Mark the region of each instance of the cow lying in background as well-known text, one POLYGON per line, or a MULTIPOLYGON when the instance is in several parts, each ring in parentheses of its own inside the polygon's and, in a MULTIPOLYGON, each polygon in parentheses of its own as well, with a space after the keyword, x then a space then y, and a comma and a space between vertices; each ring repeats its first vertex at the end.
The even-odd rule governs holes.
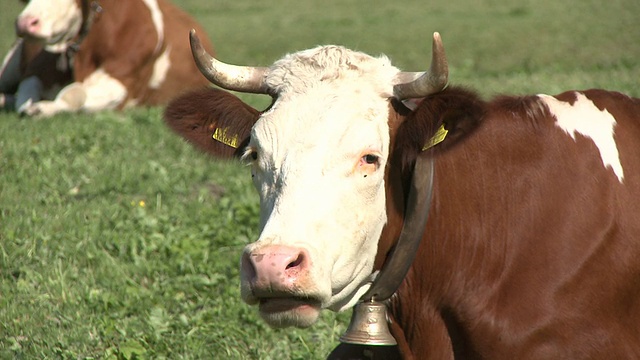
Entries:
MULTIPOLYGON (((71 53, 74 81, 62 90, 55 100, 36 102, 24 108, 25 114, 46 116, 65 111, 96 111, 104 109, 120 109, 131 106, 164 104, 177 95, 187 90, 204 86, 209 83, 197 70, 192 60, 187 38, 190 28, 202 29, 190 16, 165 0, 31 0, 15 21, 19 37, 36 39, 44 42, 50 51, 71 53)), ((211 50, 211 44, 205 38, 205 47, 211 50)))
POLYGON ((0 109, 21 112, 32 103, 42 100, 53 100, 63 86, 69 84, 72 80, 72 72, 65 53, 55 53, 47 51, 41 42, 30 39, 18 38, 5 57, 0 70, 0 109))
POLYGON ((248 165, 260 199, 260 235, 241 255, 241 292, 244 302, 258 306, 262 317, 273 326, 309 326, 317 320, 320 309, 344 310, 352 306, 369 287, 374 269, 380 269, 402 228, 407 191, 416 158, 433 157, 435 168, 430 214, 415 261, 397 292, 389 301, 392 332, 405 359, 640 359, 640 99, 604 90, 570 91, 559 95, 504 96, 485 102, 475 92, 447 85, 447 66, 439 36, 435 36, 432 68, 424 73, 402 73, 385 57, 377 58, 336 46, 325 46, 290 54, 267 68, 237 67, 209 57, 194 38, 193 49, 201 69, 213 83, 230 90, 269 94, 275 99, 267 111, 257 111, 227 91, 207 88, 178 98, 168 106, 164 117, 170 127, 194 144, 220 159, 237 156, 248 165), (423 99, 415 108, 408 108, 402 100, 423 99))

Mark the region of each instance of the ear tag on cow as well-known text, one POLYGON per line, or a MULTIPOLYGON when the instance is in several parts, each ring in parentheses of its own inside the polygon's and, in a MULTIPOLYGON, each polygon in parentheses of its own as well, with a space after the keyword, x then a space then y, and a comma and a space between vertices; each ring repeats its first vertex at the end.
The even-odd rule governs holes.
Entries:
POLYGON ((228 136, 227 134, 227 130, 228 128, 223 129, 219 128, 216 128, 213 134, 212 138, 220 142, 233 148, 237 148, 238 146, 238 137, 236 133, 232 136, 228 136))
POLYGON ((424 151, 442 142, 446 137, 448 133, 448 129, 447 131, 445 128, 443 123, 439 128, 434 136, 426 143, 422 149, 422 151, 424 151))

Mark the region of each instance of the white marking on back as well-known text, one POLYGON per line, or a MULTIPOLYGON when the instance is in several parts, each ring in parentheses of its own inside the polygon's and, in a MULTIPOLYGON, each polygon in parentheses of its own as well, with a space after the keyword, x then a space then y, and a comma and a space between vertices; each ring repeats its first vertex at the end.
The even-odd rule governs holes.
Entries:
POLYGON ((170 46, 167 46, 166 50, 158 57, 154 63, 153 73, 150 79, 148 84, 150 88, 154 89, 158 89, 166 79, 171 65, 170 58, 170 46))
POLYGON ((546 103, 550 110, 557 120, 556 125, 566 132, 575 140, 575 132, 579 133, 584 136, 590 138, 594 142, 598 149, 603 163, 605 167, 611 167, 611 168, 622 184, 624 176, 623 169, 619 157, 618 149, 614 138, 616 122, 614 117, 606 110, 599 110, 593 102, 582 93, 576 92, 577 99, 573 105, 567 102, 559 101, 554 97, 546 95, 537 95, 546 103))
POLYGON ((161 48, 164 41, 164 24, 163 15, 159 7, 157 0, 142 0, 146 5, 149 9, 151 13, 151 17, 155 27, 158 34, 158 41, 156 46, 155 51, 156 52, 161 48))

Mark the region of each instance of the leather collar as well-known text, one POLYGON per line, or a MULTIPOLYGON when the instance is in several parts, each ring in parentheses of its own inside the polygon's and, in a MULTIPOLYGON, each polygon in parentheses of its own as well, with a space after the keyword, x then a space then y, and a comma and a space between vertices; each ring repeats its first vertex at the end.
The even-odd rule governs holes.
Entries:
POLYGON ((82 2, 82 11, 83 19, 81 27, 77 37, 70 43, 68 47, 68 51, 74 54, 78 51, 80 45, 89 32, 97 15, 99 15, 104 10, 97 0, 94 1, 84 0, 82 2))
POLYGON ((378 275, 369 289, 360 299, 366 302, 384 301, 390 298, 396 291, 404 279, 414 260, 427 223, 433 190, 434 168, 434 160, 430 153, 417 157, 415 163, 405 211, 405 219, 399 239, 389 255, 378 275))

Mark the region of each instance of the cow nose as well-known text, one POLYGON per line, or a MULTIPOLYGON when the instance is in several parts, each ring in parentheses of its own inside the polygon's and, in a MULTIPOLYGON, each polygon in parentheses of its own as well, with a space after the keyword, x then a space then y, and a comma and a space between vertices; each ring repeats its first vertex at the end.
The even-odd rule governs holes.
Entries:
POLYGON ((246 278, 254 286, 260 288, 281 289, 289 289, 299 278, 307 273, 310 262, 309 254, 306 250, 301 248, 281 245, 269 245, 250 252, 245 252, 242 259, 242 269, 246 278))
POLYGON ((39 29, 40 25, 39 18, 34 16, 26 15, 21 17, 16 20, 16 31, 18 35, 30 35, 36 33, 39 29))

